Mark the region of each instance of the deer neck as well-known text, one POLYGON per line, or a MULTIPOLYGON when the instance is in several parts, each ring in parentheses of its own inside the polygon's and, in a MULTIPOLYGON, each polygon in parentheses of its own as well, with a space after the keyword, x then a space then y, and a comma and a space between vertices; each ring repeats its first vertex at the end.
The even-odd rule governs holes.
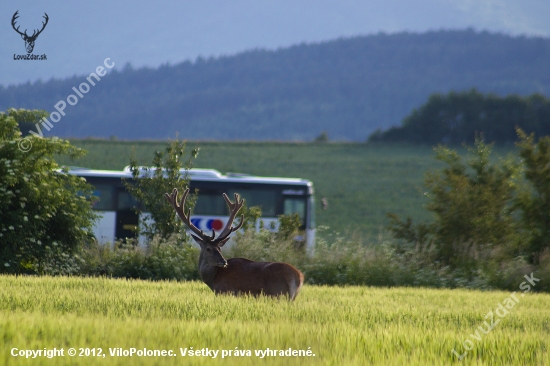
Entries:
POLYGON ((219 268, 218 267, 209 265, 206 260, 205 257, 201 251, 201 253, 199 257, 199 263, 198 268, 200 276, 203 281, 206 285, 212 289, 213 280, 217 273, 219 268))

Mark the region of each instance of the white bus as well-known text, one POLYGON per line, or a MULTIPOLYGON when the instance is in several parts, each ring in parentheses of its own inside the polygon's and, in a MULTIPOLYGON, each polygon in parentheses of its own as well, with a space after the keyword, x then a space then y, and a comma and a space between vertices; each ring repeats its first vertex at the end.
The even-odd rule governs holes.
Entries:
MULTIPOLYGON (((192 169, 188 171, 182 171, 182 176, 187 172, 189 179, 191 192, 198 192, 197 199, 190 219, 194 225, 205 232, 221 231, 227 222, 228 209, 222 196, 224 192, 233 200, 233 194, 237 193, 245 199, 247 207, 259 206, 262 212, 261 220, 265 229, 274 225, 276 231, 278 222, 277 217, 281 215, 298 214, 301 222, 301 231, 306 235, 305 239, 308 249, 312 249, 315 238, 314 193, 312 181, 303 179, 267 177, 261 177, 243 174, 229 173, 223 175, 214 169, 192 169)), ((85 178, 94 188, 94 195, 99 197, 99 201, 92 207, 102 215, 94 227, 94 234, 98 241, 105 243, 119 239, 135 237, 135 228, 141 219, 134 209, 140 206, 124 187, 122 179, 132 179, 132 174, 128 167, 121 171, 96 170, 72 167, 68 173, 85 178)), ((164 196, 158 198, 164 201, 164 196)))

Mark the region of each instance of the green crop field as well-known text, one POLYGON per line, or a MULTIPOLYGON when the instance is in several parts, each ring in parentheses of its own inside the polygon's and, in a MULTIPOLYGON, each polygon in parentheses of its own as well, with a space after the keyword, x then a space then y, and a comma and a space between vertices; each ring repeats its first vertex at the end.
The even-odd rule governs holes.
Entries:
MULTIPOLYGON (((410 216, 417 220, 428 220, 431 216, 422 208, 426 201, 423 194, 423 179, 426 171, 444 166, 433 158, 433 148, 426 146, 388 145, 348 143, 327 143, 323 144, 305 143, 261 142, 188 142, 189 151, 197 146, 201 149, 194 166, 200 168, 213 168, 223 173, 235 172, 266 176, 294 177, 310 179, 315 185, 317 204, 317 221, 319 225, 328 226, 332 231, 349 232, 357 231, 365 235, 376 236, 382 232, 387 224, 386 212, 392 212, 404 216, 410 216), (324 196, 328 201, 328 210, 320 210, 320 201, 324 196)), ((120 170, 127 166, 133 153, 139 164, 150 164, 155 151, 162 150, 167 142, 86 140, 72 140, 73 144, 89 151, 87 156, 77 161, 59 159, 61 164, 82 166, 91 168, 120 170)), ((513 149, 499 147, 498 154, 505 155, 513 149)))
MULTIPOLYGON (((422 208, 424 203, 422 187, 424 173, 428 170, 440 166, 432 157, 434 151, 429 147, 353 144, 343 143, 316 144, 306 143, 207 142, 188 142, 189 150, 197 146, 201 148, 195 167, 216 169, 223 173, 236 172, 267 176, 294 177, 312 180, 316 191, 318 224, 330 227, 331 231, 355 231, 374 236, 379 234, 387 224, 386 213, 393 212, 403 215, 409 215, 422 220, 430 218, 422 208), (328 210, 320 210, 320 201, 324 196, 328 201, 328 210)), ((121 169, 128 164, 133 153, 141 165, 150 164, 155 151, 164 149, 165 142, 149 142, 85 140, 73 140, 74 144, 89 151, 87 156, 77 161, 60 158, 60 163, 99 169, 121 169)))
POLYGON ((459 355, 465 364, 488 365, 550 365, 550 308, 550 295, 530 293, 488 292, 415 288, 325 287, 305 286, 295 302, 266 298, 216 296, 202 283, 128 281, 102 278, 27 277, 0 276, 0 365, 207 365, 434 365, 457 364, 459 355), (133 348, 140 351, 164 350, 174 356, 121 356, 133 348), (25 355, 33 356, 32 350, 51 351, 55 348, 59 350, 55 358, 41 357, 26 359, 25 355), (191 348, 195 351, 210 350, 210 355, 190 355, 191 348), (74 348, 77 356, 69 356, 70 348, 74 348), (292 355, 291 351, 302 352, 302 356, 292 355), (511 306, 510 298, 518 299, 511 306))

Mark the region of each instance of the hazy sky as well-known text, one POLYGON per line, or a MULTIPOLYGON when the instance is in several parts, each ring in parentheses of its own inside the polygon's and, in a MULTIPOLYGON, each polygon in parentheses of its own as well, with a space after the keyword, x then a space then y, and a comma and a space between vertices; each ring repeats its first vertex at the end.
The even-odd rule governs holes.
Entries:
POLYGON ((344 37, 382 32, 390 33, 402 31, 424 32, 430 30, 471 28, 515 35, 550 36, 550 0, 389 0, 383 1, 333 0, 194 0, 153 2, 140 0, 99 0, 84 2, 53 0, 1 0, 0 8, 0 85, 90 73, 108 57, 112 59, 118 68, 129 62, 135 67, 160 65, 167 62, 173 64, 200 56, 204 57, 234 54, 251 48, 264 48, 273 49, 303 42, 316 42, 344 37), (30 61, 14 60, 14 54, 26 54, 24 42, 11 26, 12 15, 19 9, 20 18, 16 21, 21 30, 28 29, 28 34, 42 26, 44 11, 49 15, 49 22, 36 41, 34 54, 47 56, 47 61, 30 61))

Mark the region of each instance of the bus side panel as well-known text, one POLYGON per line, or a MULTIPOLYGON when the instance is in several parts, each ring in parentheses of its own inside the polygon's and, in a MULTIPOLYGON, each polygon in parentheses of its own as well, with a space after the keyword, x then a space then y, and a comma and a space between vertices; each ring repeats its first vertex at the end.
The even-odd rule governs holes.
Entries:
POLYGON ((315 228, 308 228, 306 231, 306 249, 308 254, 312 255, 315 247, 316 231, 316 229, 315 228))
MULTIPOLYGON (((152 219, 150 213, 148 212, 142 212, 139 216, 139 224, 138 224, 140 228, 143 228, 143 223, 147 222, 150 224, 152 219)), ((146 248, 148 244, 148 241, 145 235, 139 235, 138 240, 139 246, 143 248, 146 248)))
POLYGON ((115 239, 116 219, 116 212, 110 211, 97 211, 102 216, 96 223, 93 228, 93 232, 98 242, 103 244, 108 242, 112 243, 115 239))
MULTIPOLYGON (((209 235, 211 234, 212 230, 218 235, 226 225, 228 220, 228 216, 191 215, 191 220, 192 224, 209 235)), ((269 230, 274 231, 278 230, 279 223, 277 217, 260 217, 256 224, 256 229, 258 230, 262 227, 269 230)), ((240 216, 234 220, 233 227, 237 226, 240 222, 240 216)))

